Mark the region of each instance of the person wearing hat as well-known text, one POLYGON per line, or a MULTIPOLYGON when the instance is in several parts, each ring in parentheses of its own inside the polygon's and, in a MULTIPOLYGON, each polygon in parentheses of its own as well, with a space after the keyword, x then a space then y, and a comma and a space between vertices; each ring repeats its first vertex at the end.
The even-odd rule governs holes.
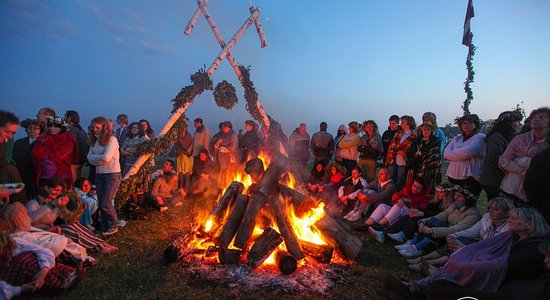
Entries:
POLYGON ((422 255, 424 249, 435 249, 443 244, 447 235, 469 228, 481 219, 481 214, 475 205, 478 197, 465 187, 458 186, 453 187, 455 202, 444 211, 430 218, 420 219, 418 232, 410 242, 396 247, 401 255, 407 258, 416 257, 422 255))
POLYGON ((47 132, 42 135, 38 138, 34 147, 31 153, 34 166, 36 173, 36 183, 44 182, 48 179, 56 177, 61 178, 70 184, 74 183, 71 167, 72 164, 78 164, 78 145, 75 136, 68 132, 70 126, 63 118, 48 116, 46 119, 47 132))

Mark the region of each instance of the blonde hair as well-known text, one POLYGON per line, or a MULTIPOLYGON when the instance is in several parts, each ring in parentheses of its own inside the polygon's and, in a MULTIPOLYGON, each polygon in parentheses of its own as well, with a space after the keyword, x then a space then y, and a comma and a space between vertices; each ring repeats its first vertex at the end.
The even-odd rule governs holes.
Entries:
POLYGON ((519 207, 521 208, 515 208, 510 211, 510 216, 514 215, 523 221, 529 224, 529 237, 536 237, 541 238, 550 235, 550 227, 540 212, 533 208, 519 207))
POLYGON ((3 211, 0 217, 5 223, 7 226, 7 231, 12 232, 25 231, 29 231, 31 227, 31 220, 27 213, 27 211, 25 207, 22 203, 18 202, 14 202, 6 207, 3 211))

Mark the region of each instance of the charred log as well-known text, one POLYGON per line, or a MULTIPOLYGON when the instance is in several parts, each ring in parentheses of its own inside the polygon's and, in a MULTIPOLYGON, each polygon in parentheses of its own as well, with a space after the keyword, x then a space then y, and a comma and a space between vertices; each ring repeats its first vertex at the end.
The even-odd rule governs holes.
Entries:
POLYGON ((358 254, 362 247, 362 242, 355 236, 349 232, 344 228, 332 217, 328 214, 324 214, 326 215, 318 221, 314 225, 317 229, 321 231, 322 235, 326 238, 328 243, 332 246, 336 248, 345 258, 351 259, 355 258, 358 254))
POLYGON ((305 241, 300 241, 301 246, 303 251, 305 255, 312 258, 318 262, 326 264, 330 263, 331 259, 333 255, 334 249, 332 246, 326 245, 319 245, 315 244, 305 241))
POLYGON ((237 195, 241 194, 244 190, 244 186, 241 182, 233 181, 228 187, 220 199, 210 213, 210 216, 213 216, 216 224, 219 224, 223 217, 230 203, 233 202, 237 195))
POLYGON ((218 251, 218 258, 220 263, 225 265, 238 263, 240 260, 243 251, 236 249, 230 249, 223 247, 221 247, 218 251))
POLYGON ((275 257, 276 264, 279 270, 285 275, 289 275, 293 273, 297 268, 297 260, 289 253, 285 251, 277 251, 275 257))
POLYGON ((260 266, 271 254, 283 241, 282 236, 276 231, 270 227, 267 227, 264 231, 258 238, 248 253, 247 258, 247 262, 254 268, 260 266))
POLYGON ((272 196, 269 200, 271 211, 278 229, 283 237, 286 247, 289 252, 294 258, 298 260, 304 258, 304 255, 301 249, 296 236, 295 232, 291 226, 288 216, 286 212, 285 205, 281 200, 279 196, 272 196))
POLYGON ((245 212, 249 199, 246 195, 238 195, 235 200, 235 201, 227 218, 219 236, 216 240, 217 244, 222 247, 226 247, 230 244, 234 237, 243 219, 245 212))

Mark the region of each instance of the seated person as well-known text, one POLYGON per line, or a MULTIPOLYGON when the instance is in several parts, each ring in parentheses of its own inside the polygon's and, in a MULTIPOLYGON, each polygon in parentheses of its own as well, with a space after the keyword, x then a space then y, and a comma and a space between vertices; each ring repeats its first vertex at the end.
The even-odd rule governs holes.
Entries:
POLYGON ((340 214, 349 210, 353 207, 355 203, 356 197, 359 192, 367 187, 367 183, 365 179, 361 177, 361 170, 358 166, 354 166, 351 171, 351 176, 345 179, 341 186, 338 188, 337 195, 339 201, 334 198, 331 199, 331 203, 327 203, 327 208, 340 214))
POLYGON ((323 184, 319 186, 317 191, 321 193, 326 192, 337 191, 342 184, 344 179, 345 179, 345 175, 346 171, 342 166, 337 163, 331 163, 329 168, 325 170, 325 179, 323 184))
POLYGON ((184 189, 179 187, 178 181, 178 175, 173 172, 168 172, 155 180, 150 194, 154 204, 158 206, 161 212, 166 210, 170 207, 173 207, 182 205, 182 201, 185 197, 186 193, 184 189))
POLYGON ((391 203, 392 195, 395 193, 396 187, 390 176, 390 172, 388 168, 384 167, 378 171, 377 179, 367 184, 367 187, 357 194, 358 201, 355 204, 355 208, 347 214, 344 218, 352 222, 358 221, 366 214, 370 211, 372 212, 379 205, 383 203, 391 203))
POLYGON ((216 176, 218 173, 213 162, 210 157, 208 150, 202 149, 199 154, 195 159, 193 166, 192 176, 193 182, 193 187, 190 194, 197 195, 201 195, 205 197, 209 197, 214 196, 218 194, 217 180, 216 176))
POLYGON ((6 232, 0 232, 0 299, 10 299, 18 296, 22 294, 30 294, 51 297, 55 296, 67 289, 75 282, 79 274, 79 270, 67 265, 56 263, 54 254, 51 250, 29 242, 19 238, 13 238, 6 232))
POLYGON ((150 180, 150 184, 152 185, 155 180, 161 176, 168 172, 175 172, 174 168, 175 164, 173 160, 169 159, 168 158, 163 164, 161 168, 151 173, 150 180))
POLYGON ((390 207, 388 204, 380 204, 374 211, 365 223, 369 226, 369 232, 375 239, 377 241, 381 243, 385 241, 385 232, 381 227, 388 227, 409 214, 410 209, 424 210, 427 206, 430 200, 430 188, 427 184, 426 181, 419 177, 417 177, 407 184, 406 187, 392 196, 393 206, 390 207))
MULTIPOLYGON (((478 299, 489 298, 487 293, 506 290, 508 298, 514 289, 510 289, 511 285, 518 284, 527 281, 539 279, 547 273, 544 262, 545 256, 539 251, 540 245, 550 233, 550 228, 540 213, 532 208, 516 208, 511 211, 508 221, 509 231, 501 233, 485 240, 468 245, 453 253, 449 258, 448 263, 435 274, 413 282, 402 282, 393 277, 389 277, 386 281, 386 289, 406 299, 416 293, 429 292, 428 299, 457 299, 463 296, 474 297, 478 299), (446 288, 435 288, 435 285, 444 286, 446 288)), ((520 288, 515 290, 515 297, 526 299, 524 290, 520 288)), ((499 299, 499 297, 494 297, 490 299, 499 299)))
POLYGON ((422 219, 419 222, 419 230, 412 240, 402 245, 396 246, 402 256, 407 258, 416 257, 422 255, 422 250, 426 248, 434 250, 444 244, 446 236, 455 232, 469 228, 482 218, 475 204, 477 201, 477 197, 467 189, 461 186, 454 186, 454 192, 455 202, 444 211, 433 217, 422 219))
POLYGON ((98 200, 96 192, 92 187, 88 179, 84 178, 80 178, 75 181, 74 190, 82 199, 82 203, 86 206, 79 220, 81 224, 85 226, 92 231, 94 231, 92 216, 97 211, 98 207, 98 200))
POLYGON ((0 217, 0 231, 5 231, 9 232, 12 238, 19 238, 38 245, 47 248, 53 252, 56 258, 62 253, 68 254, 69 256, 90 266, 94 266, 99 263, 96 259, 88 255, 86 249, 80 245, 74 242, 66 236, 39 229, 31 226, 31 220, 24 205, 19 202, 15 202, 5 207, 2 211, 0 217))
POLYGON ((453 252, 469 244, 484 240, 498 234, 509 230, 507 220, 508 220, 510 211, 514 208, 512 203, 508 200, 504 198, 494 198, 488 202, 488 212, 482 216, 481 220, 469 228, 446 236, 447 245, 422 257, 425 260, 422 263, 420 258, 408 261, 409 268, 418 271, 422 269, 426 270, 432 266, 441 266, 446 263, 449 255, 453 252))
POLYGON ((104 240, 98 237, 86 227, 78 222, 81 213, 84 209, 79 210, 74 221, 67 215, 71 214, 66 207, 69 200, 69 196, 61 196, 64 192, 63 181, 58 178, 52 178, 45 181, 43 185, 40 189, 39 196, 26 204, 27 212, 31 219, 32 226, 45 230, 63 234, 88 250, 93 251, 100 251, 103 253, 109 253, 118 250, 118 248, 109 244, 104 240), (63 224, 58 226, 53 225, 59 217, 63 224))
POLYGON ((320 187, 323 185, 325 177, 325 167, 323 161, 320 161, 316 163, 314 168, 312 168, 307 184, 308 190, 313 193, 317 193, 320 187))
POLYGON ((454 195, 452 191, 453 184, 447 182, 436 185, 434 195, 424 210, 413 208, 409 210, 409 214, 390 226, 386 231, 387 236, 398 243, 401 244, 408 240, 413 238, 418 229, 418 221, 424 218, 434 216, 442 212, 450 206, 454 200, 454 195))

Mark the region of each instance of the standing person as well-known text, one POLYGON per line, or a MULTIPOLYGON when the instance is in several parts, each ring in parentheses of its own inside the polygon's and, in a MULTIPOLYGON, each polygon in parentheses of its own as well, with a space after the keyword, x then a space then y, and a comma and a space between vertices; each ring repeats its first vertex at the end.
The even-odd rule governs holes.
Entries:
POLYGON ((314 157, 314 165, 317 165, 320 161, 325 167, 329 163, 332 156, 334 152, 335 144, 334 138, 331 134, 326 131, 328 126, 326 122, 320 122, 320 130, 312 135, 310 148, 314 157))
POLYGON ((42 107, 44 108, 40 108, 36 115, 37 118, 40 124, 41 129, 45 129, 46 127, 46 120, 48 116, 53 117, 57 116, 55 110, 49 107, 42 107))
POLYGON ((407 174, 408 152, 417 136, 414 130, 416 127, 416 123, 413 117, 405 115, 400 118, 400 124, 401 128, 396 132, 388 149, 387 155, 385 159, 385 164, 390 170, 393 178, 396 183, 398 191, 400 190, 405 186, 407 174))
POLYGON ((550 178, 550 167, 550 148, 547 148, 535 156, 532 160, 524 178, 524 187, 525 193, 530 204, 541 212, 547 222, 550 222, 550 200, 550 186, 548 183, 548 178, 550 178))
POLYGON ((421 177, 428 182, 429 187, 434 187, 442 181, 442 166, 439 146, 440 148, 439 138, 434 135, 435 126, 428 122, 419 126, 420 134, 415 140, 411 148, 411 152, 412 154, 410 166, 414 171, 415 176, 421 177))
POLYGON ((364 133, 361 138, 361 142, 358 148, 359 153, 360 151, 359 160, 359 165, 362 171, 363 176, 370 182, 375 179, 376 170, 377 166, 377 162, 378 156, 382 153, 383 149, 382 141, 381 137, 378 132, 378 126, 374 120, 368 120, 363 123, 363 127, 364 133))
POLYGON ((203 120, 200 118, 196 118, 194 121, 195 132, 193 136, 193 146, 192 153, 195 158, 199 156, 201 149, 205 149, 210 151, 210 134, 208 128, 203 124, 203 120))
POLYGON ((550 128, 550 107, 542 107, 532 111, 529 117, 530 119, 531 130, 526 133, 520 134, 514 138, 512 140, 504 152, 499 158, 499 165, 505 172, 505 176, 501 184, 501 189, 504 194, 513 201, 516 206, 522 206, 529 205, 523 186, 524 177, 530 165, 532 158, 550 146, 550 142, 548 135, 550 128))
POLYGON ((354 121, 348 124, 349 133, 345 135, 342 139, 338 144, 339 154, 341 158, 341 164, 346 168, 347 176, 351 176, 351 170, 357 166, 358 154, 357 146, 361 143, 361 138, 358 131, 358 123, 354 121))
MULTIPOLYGON (((19 124, 19 119, 12 113, 4 110, 0 110, 0 183, 13 183, 9 170, 10 166, 6 160, 6 156, 7 144, 9 140, 12 140, 18 128, 19 124)), ((7 199, 12 193, 11 191, 4 189, 0 189, 0 203, 3 203, 3 199, 6 198, 7 199)), ((26 198, 23 193, 21 197, 26 198)))
POLYGON ((479 117, 475 114, 470 114, 458 118, 455 122, 461 130, 461 134, 454 137, 444 150, 444 158, 450 161, 446 174, 449 182, 457 185, 470 187, 472 192, 478 197, 482 190, 482 186, 479 182, 483 164, 483 160, 485 153, 485 134, 480 133, 481 125, 479 117))
POLYGON ((120 145, 122 145, 128 136, 130 132, 128 125, 129 122, 128 117, 126 114, 119 114, 118 116, 117 114, 116 122, 119 126, 120 127, 116 129, 116 137, 120 145))
POLYGON ((139 122, 143 128, 143 130, 146 136, 148 136, 149 139, 154 139, 155 137, 155 133, 153 129, 152 129, 148 120, 144 119, 143 119, 139 121, 139 122))
POLYGON ((301 123, 290 136, 289 141, 289 154, 291 167, 295 172, 301 180, 305 175, 305 169, 310 153, 309 147, 310 143, 310 137, 307 131, 307 127, 305 123, 301 123))
POLYGON ((389 119, 389 125, 387 130, 382 134, 382 138, 383 150, 382 157, 385 159, 387 155, 390 145, 396 132, 401 129, 399 125, 399 116, 395 115, 391 115, 389 119))
POLYGON ((432 130, 434 135, 439 139, 440 145, 440 158, 444 157, 443 156, 443 152, 446 144, 446 138, 444 132, 438 127, 436 115, 432 112, 425 112, 422 117, 422 122, 425 123, 429 123, 433 125, 433 129, 432 130))
POLYGON ((188 131, 186 123, 181 129, 180 133, 176 141, 175 147, 176 155, 176 170, 178 175, 182 177, 181 183, 182 181, 186 193, 189 193, 191 188, 191 176, 193 169, 193 158, 192 153, 193 139, 191 135, 188 131))
POLYGON ((340 125, 339 125, 335 139, 335 161, 340 164, 341 164, 342 159, 340 155, 339 143, 340 143, 343 138, 347 133, 346 125, 342 124, 340 125))
POLYGON ((141 125, 141 124, 134 122, 127 126, 129 129, 128 134, 120 148, 120 156, 124 162, 123 166, 122 177, 132 168, 139 157, 139 155, 137 152, 140 144, 149 139, 145 134, 141 125))
MULTIPOLYGON (((210 151, 213 155, 213 159, 214 163, 218 170, 219 168, 220 170, 220 163, 218 155, 219 153, 220 152, 216 151, 215 146, 223 134, 223 126, 224 122, 220 122, 218 127, 219 131, 215 134, 212 137, 210 141, 210 151)), ((238 141, 238 136, 237 139, 238 141)))
POLYGON ((14 146, 13 156, 23 181, 25 184, 25 192, 28 200, 32 199, 37 195, 36 175, 32 161, 32 157, 31 153, 36 141, 40 134, 40 127, 37 119, 28 119, 21 122, 21 127, 25 128, 27 135, 28 136, 15 141, 14 146))
POLYGON ((225 187, 229 185, 231 181, 231 176, 236 172, 237 168, 237 163, 240 161, 238 145, 238 138, 237 134, 233 131, 232 127, 232 123, 229 121, 224 121, 222 124, 222 134, 216 142, 214 146, 215 151, 219 160, 220 170, 220 180, 221 186, 225 187))
POLYGON ((486 145, 486 149, 482 172, 480 179, 480 183, 485 191, 488 200, 495 198, 499 196, 501 183, 504 177, 504 173, 498 165, 498 158, 503 154, 511 140, 517 133, 521 126, 520 122, 522 118, 520 113, 511 111, 507 111, 500 114, 498 118, 493 123, 485 139, 486 145))
POLYGON ((95 117, 91 123, 91 130, 89 134, 89 139, 90 149, 87 156, 88 161, 97 168, 95 177, 100 213, 101 229, 103 236, 108 236, 118 232, 118 223, 117 214, 113 204, 113 200, 119 187, 121 180, 121 172, 119 160, 119 146, 107 119, 103 117, 95 117))
POLYGON ((240 143, 242 151, 242 160, 241 162, 243 165, 248 161, 257 157, 259 153, 259 147, 261 142, 260 137, 258 133, 258 127, 256 123, 252 120, 246 120, 245 123, 245 127, 246 133, 242 137, 240 143))
POLYGON ((77 141, 78 153, 78 159, 76 164, 72 165, 73 181, 81 177, 81 171, 84 164, 86 160, 86 156, 88 152, 89 148, 87 141, 87 132, 81 127, 80 122, 80 117, 77 111, 72 110, 68 110, 65 114, 65 121, 70 125, 69 132, 74 135, 77 141))
POLYGON ((71 165, 78 163, 78 146, 76 138, 72 134, 68 132, 70 126, 60 117, 54 117, 48 116, 46 122, 48 131, 37 139, 36 143, 32 151, 32 158, 36 172, 36 182, 40 184, 47 179, 58 177, 64 180, 71 185, 74 181, 71 165))

